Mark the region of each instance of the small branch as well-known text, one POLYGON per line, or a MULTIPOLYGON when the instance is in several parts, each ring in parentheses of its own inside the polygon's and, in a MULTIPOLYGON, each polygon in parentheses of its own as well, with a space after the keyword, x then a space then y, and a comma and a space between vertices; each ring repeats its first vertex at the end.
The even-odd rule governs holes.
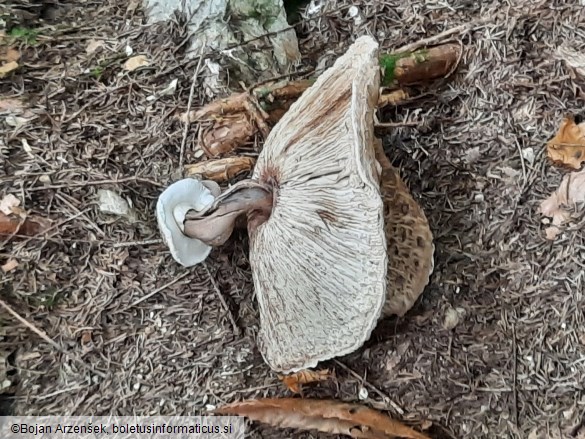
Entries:
POLYGON ((160 244, 164 242, 162 239, 151 239, 153 240, 135 241, 125 242, 119 243, 121 242, 115 242, 117 243, 113 244, 112 248, 121 248, 125 247, 142 246, 147 245, 160 244))
MULTIPOLYGON (((194 92, 195 85, 197 82, 197 78, 200 71, 201 65, 204 57, 202 56, 203 48, 206 46, 203 44, 199 54, 199 58, 192 80, 188 102, 187 109, 187 114, 189 114, 192 104, 194 92)), ((179 168, 182 169, 184 161, 184 154, 187 136, 189 128, 189 118, 185 122, 182 139, 180 153, 179 164, 179 168)))
POLYGON ((421 122, 406 121, 404 122, 396 122, 380 123, 376 123, 374 124, 374 128, 378 129, 378 128, 382 129, 387 128, 406 127, 404 126, 410 127, 419 126, 423 123, 421 122))
POLYGON ((72 182, 66 184, 54 185, 40 186, 38 187, 26 188, 27 191, 40 191, 58 189, 72 188, 77 187, 83 187, 93 185, 114 184, 118 184, 130 182, 139 182, 148 183, 160 187, 165 187, 165 185, 154 181, 147 178, 137 177, 126 177, 126 178, 103 180, 94 181, 72 182))
POLYGON ((404 415, 404 409, 403 409, 387 395, 381 391, 347 366, 338 360, 334 359, 333 361, 340 367, 344 370, 349 373, 355 378, 361 381, 365 385, 380 396, 383 400, 388 402, 393 409, 400 415, 404 415))
POLYGON ((215 280, 211 274, 205 262, 202 263, 203 267, 205 270, 223 307, 233 328, 235 335, 238 336, 240 335, 240 330, 236 323, 233 315, 215 280))
POLYGON ((133 307, 148 299, 162 291, 175 284, 187 276, 187 275, 191 273, 187 271, 167 283, 135 301, 123 309, 124 311, 133 307))
POLYGON ((401 47, 392 51, 396 54, 415 51, 421 47, 432 45, 449 36, 470 30, 491 20, 491 17, 485 17, 480 19, 474 20, 468 23, 457 26, 431 37, 419 40, 418 41, 401 47))
POLYGON ((7 303, 0 299, 0 304, 5 310, 26 327, 55 349, 79 365, 79 366, 104 379, 107 378, 105 374, 96 370, 72 354, 68 352, 48 336, 45 332, 41 330, 21 316, 8 305, 7 303))
POLYGON ((512 331, 513 353, 513 387, 514 409, 514 418, 516 429, 519 426, 518 421, 518 403, 517 380, 517 344, 515 324, 512 324, 512 331))

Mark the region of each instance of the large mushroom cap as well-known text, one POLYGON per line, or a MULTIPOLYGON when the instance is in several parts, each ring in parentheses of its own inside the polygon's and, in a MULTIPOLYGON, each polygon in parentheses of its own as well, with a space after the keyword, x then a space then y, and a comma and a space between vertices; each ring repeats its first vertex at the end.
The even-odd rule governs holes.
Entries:
POLYGON ((286 373, 316 366, 318 362, 353 352, 367 340, 380 317, 386 294, 387 255, 382 202, 379 180, 379 165, 375 158, 373 113, 378 97, 379 80, 378 45, 371 37, 361 37, 292 106, 271 132, 258 159, 252 178, 236 184, 219 196, 206 212, 186 214, 185 234, 211 245, 220 245, 227 240, 237 218, 246 212, 250 239, 250 259, 261 322, 258 344, 263 357, 272 369, 286 373))
POLYGON ((250 259, 260 312, 261 326, 258 345, 267 363, 274 369, 286 373, 316 366, 318 362, 353 352, 368 339, 378 320, 385 300, 387 261, 382 202, 375 158, 373 124, 373 113, 378 97, 379 80, 378 45, 371 37, 361 37, 293 105, 271 132, 255 167, 253 179, 274 187, 275 195, 271 218, 250 232, 251 244, 250 259))
POLYGON ((378 180, 373 142, 373 112, 378 98, 379 78, 378 45, 371 37, 361 37, 293 105, 271 132, 255 167, 253 179, 274 188, 274 202, 270 218, 256 227, 250 222, 250 257, 261 322, 259 346, 265 360, 273 369, 286 373, 316 366, 318 362, 353 352, 368 339, 379 318, 385 298, 387 261, 382 202, 378 180))

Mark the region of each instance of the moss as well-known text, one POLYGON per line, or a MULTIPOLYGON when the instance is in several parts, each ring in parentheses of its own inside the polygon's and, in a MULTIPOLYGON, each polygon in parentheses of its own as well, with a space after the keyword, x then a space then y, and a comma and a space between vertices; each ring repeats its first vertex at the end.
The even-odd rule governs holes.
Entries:
POLYGON ((392 54, 382 55, 379 61, 381 67, 383 71, 383 79, 382 84, 385 86, 391 85, 395 78, 395 70, 398 60, 405 58, 412 57, 416 63, 420 63, 426 61, 429 53, 427 49, 421 49, 414 52, 408 52, 396 54, 392 54))
POLYGON ((21 27, 14 27, 9 31, 9 36, 16 40, 21 41, 28 45, 37 45, 37 37, 39 34, 38 30, 21 27))
POLYGON ((96 67, 95 67, 90 71, 90 75, 97 79, 99 79, 104 72, 104 67, 100 66, 96 67))

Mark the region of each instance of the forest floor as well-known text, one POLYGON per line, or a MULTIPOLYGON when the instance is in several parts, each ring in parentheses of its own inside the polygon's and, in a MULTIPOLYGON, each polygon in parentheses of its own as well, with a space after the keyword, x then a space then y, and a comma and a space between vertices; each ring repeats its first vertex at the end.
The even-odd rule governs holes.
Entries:
MULTIPOLYGON (((206 263, 186 270, 177 264, 161 242, 153 210, 160 192, 177 178, 184 126, 174 115, 186 110, 197 60, 184 57, 186 27, 177 21, 149 26, 136 2, 107 0, 103 2, 63 2, 58 17, 34 24, 10 43, 20 52, 19 69, 0 81, 0 199, 12 193, 29 215, 53 221, 42 235, 4 237, 0 243, 0 265, 15 261, 0 277, 0 297, 21 319, 1 309, 0 353, 5 363, 2 408, 15 414, 140 415, 201 414, 209 407, 241 399, 290 395, 263 361, 255 343, 258 324, 245 232, 236 233, 225 246, 213 251, 206 263), (125 218, 100 212, 99 189, 114 190, 130 203, 134 214, 125 218), (127 48, 149 60, 149 66, 133 71, 123 70, 127 48), (175 94, 149 98, 177 79, 175 94), (35 327, 60 346, 59 350, 30 329, 35 327)), ((304 58, 301 69, 316 65, 314 55, 331 51, 339 56, 358 35, 373 34, 384 52, 480 19, 487 20, 449 37, 461 41, 465 49, 459 69, 449 80, 431 86, 424 98, 382 112, 382 121, 409 122, 384 136, 385 149, 424 208, 435 237, 437 264, 424 296, 404 318, 382 321, 369 341, 355 353, 321 365, 335 370, 336 380, 305 389, 305 396, 357 402, 368 391, 362 402, 407 421, 429 420, 450 430, 453 437, 531 439, 585 437, 579 430, 585 411, 585 241, 582 216, 553 241, 545 239, 539 203, 557 188, 564 172, 548 162, 544 148, 566 114, 582 112, 584 80, 575 75, 557 55, 559 46, 585 51, 585 9, 576 2, 544 1, 388 1, 327 2, 314 18, 303 18, 296 28, 304 58), (357 6, 361 22, 347 12, 349 3, 357 6), (459 317, 446 328, 446 315, 459 317)), ((195 124, 185 138, 185 163, 195 163, 200 157, 195 124)), ((253 437, 309 437, 309 433, 283 431, 253 424, 253 437)), ((197 84, 192 108, 210 101, 197 84)), ((262 145, 260 136, 248 148, 253 156, 262 145)))

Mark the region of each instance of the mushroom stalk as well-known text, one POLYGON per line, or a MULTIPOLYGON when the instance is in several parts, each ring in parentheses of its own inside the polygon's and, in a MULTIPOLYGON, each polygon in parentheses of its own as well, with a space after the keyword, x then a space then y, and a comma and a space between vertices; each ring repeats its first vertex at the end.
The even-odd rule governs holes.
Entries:
POLYGON ((184 234, 191 238, 197 239, 211 246, 222 246, 232 234, 236 220, 243 215, 247 215, 248 228, 250 232, 268 219, 272 211, 274 195, 272 187, 253 180, 245 180, 237 183, 218 197, 208 209, 200 212, 193 210, 186 213, 184 224, 184 234))

